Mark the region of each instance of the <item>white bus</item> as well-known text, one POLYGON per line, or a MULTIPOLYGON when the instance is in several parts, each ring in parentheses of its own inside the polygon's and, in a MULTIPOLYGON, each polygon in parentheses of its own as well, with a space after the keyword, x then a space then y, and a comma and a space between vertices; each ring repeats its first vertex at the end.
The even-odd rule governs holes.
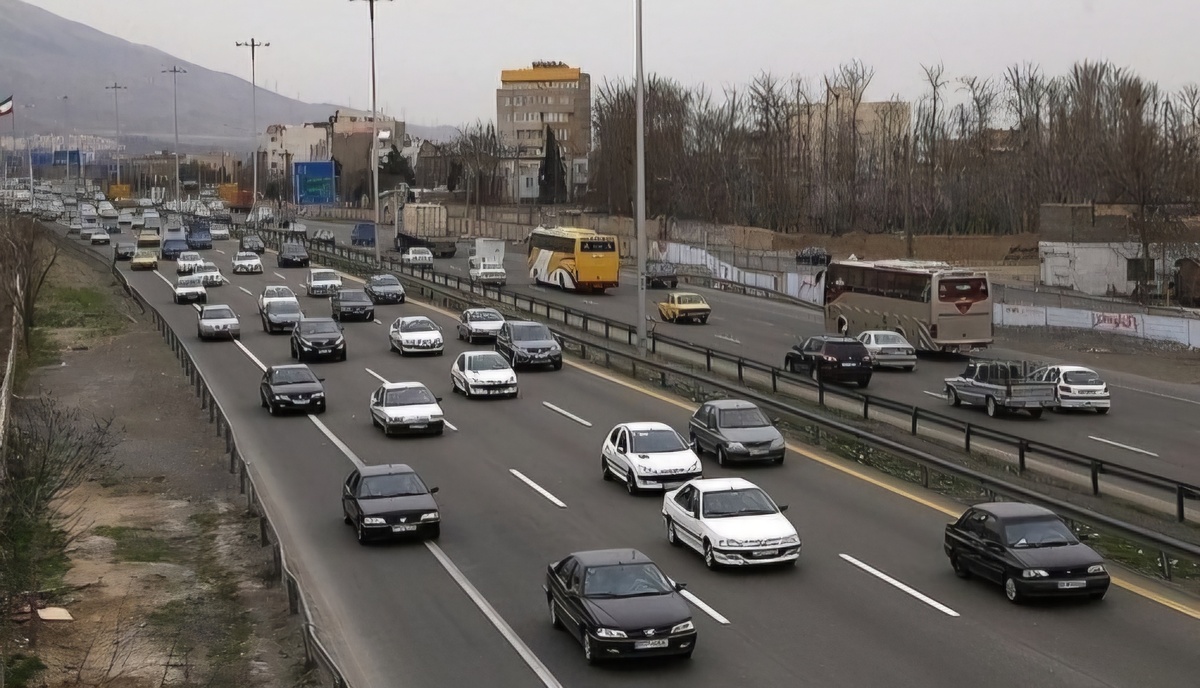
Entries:
POLYGON ((908 339, 917 349, 926 351, 963 352, 986 347, 993 342, 993 306, 990 281, 986 272, 955 268, 945 263, 924 261, 887 260, 883 261, 837 261, 830 263, 823 277, 825 321, 828 330, 854 336, 866 330, 885 330, 897 332, 908 339))

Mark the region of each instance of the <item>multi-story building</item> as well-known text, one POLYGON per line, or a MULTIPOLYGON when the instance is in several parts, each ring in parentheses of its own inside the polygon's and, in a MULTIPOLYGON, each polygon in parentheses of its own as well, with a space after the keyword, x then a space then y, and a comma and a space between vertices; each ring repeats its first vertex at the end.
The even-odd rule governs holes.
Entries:
POLYGON ((292 125, 273 124, 267 127, 266 132, 259 137, 259 149, 265 153, 264 168, 268 174, 286 174, 286 161, 297 162, 308 162, 329 160, 331 156, 329 135, 326 129, 312 124, 292 125))
POLYGON ((545 153, 546 131, 552 128, 570 175, 577 166, 575 161, 586 158, 591 148, 591 91, 590 76, 577 68, 558 62, 535 62, 528 68, 501 71, 501 85, 496 94, 498 132, 501 145, 510 159, 505 171, 510 177, 510 200, 527 200, 538 196, 538 166, 545 153))

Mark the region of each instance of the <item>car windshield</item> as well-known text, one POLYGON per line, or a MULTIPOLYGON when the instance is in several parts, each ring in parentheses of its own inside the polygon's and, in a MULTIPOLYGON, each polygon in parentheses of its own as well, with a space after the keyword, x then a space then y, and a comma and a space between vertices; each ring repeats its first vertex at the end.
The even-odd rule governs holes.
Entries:
POLYGON ((1004 530, 1006 544, 1010 547, 1022 549, 1031 548, 1062 546, 1077 544, 1078 540, 1066 525, 1060 520, 1056 518, 1041 518, 1018 521, 1005 525, 1004 530))
POLYGON ((488 310, 468 311, 468 320, 474 322, 496 322, 503 321, 503 318, 499 312, 490 309, 488 310))
POLYGON ((243 245, 253 246, 260 245, 263 243, 261 238, 254 235, 243 237, 242 241, 243 245))
POLYGON ((267 304, 267 310, 274 314, 300 314, 299 304, 294 301, 289 300, 287 301, 275 301, 267 304))
POLYGON ((486 353, 478 355, 471 356, 466 359, 467 369, 471 371, 482 371, 503 370, 509 368, 508 363, 499 354, 493 353, 486 353))
POLYGON ((874 340, 876 345, 885 346, 908 346, 908 342, 902 337, 896 334, 888 333, 874 334, 874 340))
POLYGON ((198 253, 192 252, 185 252, 180 255, 178 260, 181 262, 194 261, 201 261, 201 257, 198 253))
POLYGON ((282 251, 286 253, 300 255, 306 253, 306 251, 302 245, 294 243, 289 243, 282 246, 282 251))
POLYGON ((204 263, 197 267, 197 272, 214 272, 219 270, 216 265, 212 263, 204 263))
POLYGON ((1062 379, 1064 383, 1071 385, 1100 385, 1104 383, 1096 372, 1089 370, 1077 370, 1075 371, 1067 371, 1063 373, 1062 379))
POLYGON ((365 477, 359 487, 358 494, 359 498, 388 498, 426 494, 427 490, 425 486, 415 473, 397 473, 395 474, 371 476, 365 477))
POLYGON ((429 390, 423 387, 409 387, 405 388, 391 389, 385 391, 384 400, 384 406, 391 407, 398 406, 432 404, 436 403, 436 399, 429 390))
POLYGON ((205 308, 202 318, 207 319, 232 319, 236 317, 230 308, 220 307, 205 308))
POLYGON ((395 286, 400 284, 396 277, 389 275, 384 275, 382 276, 378 276, 371 279, 371 284, 374 286, 395 286))
POLYGON ((674 588, 658 567, 649 563, 609 565, 589 567, 585 570, 582 593, 585 598, 612 598, 659 595, 673 592, 674 588))
POLYGON ((156 258, 156 253, 150 251, 142 250, 138 250, 135 257, 142 258, 156 258))
POLYGON ((339 281, 336 273, 329 271, 318 271, 311 274, 311 279, 313 282, 322 281, 339 281))
POLYGON ((707 518, 721 518, 746 515, 754 515, 773 514, 777 512, 776 507, 762 490, 758 488, 744 488, 738 489, 705 493, 703 497, 702 508, 702 517, 707 518))
POLYGON ((286 368, 276 369, 272 372, 271 379, 271 384, 283 385, 294 384, 313 383, 318 381, 316 377, 309 369, 297 367, 295 368, 286 368))
POLYGON ((689 295, 681 295, 677 297, 677 302, 682 305, 706 305, 705 301, 701 296, 688 294, 689 295))
POLYGON ((406 333, 435 331, 437 327, 430 321, 425 319, 402 322, 400 326, 400 331, 406 333))
POLYGON ((415 248, 411 250, 411 254, 419 256, 427 256, 432 255, 430 251, 424 248, 415 248))
POLYGON ((658 453, 683 451, 687 446, 679 435, 673 429, 631 430, 633 453, 658 453))
POLYGON ((257 254, 250 252, 244 252, 236 254, 235 260, 244 261, 255 261, 259 260, 257 254))
POLYGON ((369 297, 363 291, 343 291, 339 293, 338 298, 343 301, 352 301, 365 302, 369 301, 369 297))
POLYGON ((552 335, 547 327, 539 323, 526 323, 512 326, 512 337, 514 341, 548 341, 552 339, 552 335))
POLYGON ((338 325, 330 320, 325 321, 309 322, 302 322, 300 325, 300 333, 304 335, 325 334, 336 334, 340 333, 338 325))
POLYGON ((288 287, 268 287, 264 292, 264 298, 294 298, 294 294, 288 287))
POLYGON ((719 410, 719 428, 749 428, 764 427, 770 425, 769 421, 759 408, 755 407, 749 408, 725 409, 719 410))
POLYGON ((182 288, 202 286, 203 282, 201 278, 197 277, 188 276, 179 278, 177 282, 177 287, 182 288))
POLYGON ((124 252, 129 252, 136 251, 135 245, 126 243, 118 244, 118 250, 124 252))

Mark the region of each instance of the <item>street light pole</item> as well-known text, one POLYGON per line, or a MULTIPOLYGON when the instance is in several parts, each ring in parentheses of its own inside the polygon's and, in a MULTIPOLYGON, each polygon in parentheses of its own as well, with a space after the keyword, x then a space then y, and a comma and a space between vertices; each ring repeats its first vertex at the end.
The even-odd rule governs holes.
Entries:
POLYGON ((258 175, 259 161, 258 156, 259 148, 257 134, 256 95, 256 49, 262 47, 269 47, 270 43, 257 42, 255 37, 246 42, 235 42, 236 47, 250 47, 252 66, 252 123, 251 132, 253 141, 253 194, 252 211, 258 200, 258 175))
POLYGON ((116 123, 116 181, 117 185, 121 185, 120 150, 120 130, 119 107, 119 97, 118 99, 119 90, 127 90, 127 88, 114 81, 113 85, 104 87, 108 90, 113 90, 114 94, 114 99, 116 123))
POLYGON ((70 173, 71 169, 70 164, 70 151, 71 147, 70 143, 69 96, 65 95, 60 98, 62 100, 64 108, 64 147, 66 150, 66 181, 69 182, 71 178, 70 173))
POLYGON ((646 215, 645 164, 644 80, 642 30, 642 0, 636 0, 636 209, 637 277, 638 281, 637 298, 638 309, 637 322, 637 349, 640 356, 645 356, 647 347, 646 282, 646 264, 647 242, 645 222, 646 215))
POLYGON ((381 262, 381 248, 379 238, 380 208, 378 137, 378 127, 376 72, 375 23, 375 4, 385 0, 367 0, 369 7, 371 58, 371 96, 372 118, 372 140, 370 164, 372 169, 374 220, 376 234, 374 244, 375 260, 377 264, 381 262))
POLYGON ((187 70, 174 66, 169 70, 163 70, 162 73, 171 73, 173 80, 174 134, 175 182, 175 193, 176 211, 182 212, 181 196, 180 189, 180 165, 179 142, 178 117, 178 104, 177 97, 178 93, 177 78, 179 74, 186 74, 187 70))

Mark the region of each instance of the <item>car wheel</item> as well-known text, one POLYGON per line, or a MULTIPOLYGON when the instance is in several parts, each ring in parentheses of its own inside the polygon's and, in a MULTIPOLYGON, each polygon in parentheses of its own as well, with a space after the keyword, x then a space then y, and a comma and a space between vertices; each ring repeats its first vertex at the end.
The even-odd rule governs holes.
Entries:
POLYGON ((266 405, 270 416, 275 416, 279 414, 278 410, 274 403, 268 400, 266 405))
POLYGON ((669 544, 673 546, 677 546, 680 544, 678 539, 674 522, 669 518, 665 518, 666 532, 666 538, 669 544))
POLYGON ((716 454, 718 465, 722 467, 726 467, 728 462, 728 457, 725 448, 718 445, 716 454))
POLYGON ((1098 602, 1104 599, 1108 590, 1106 588, 1104 591, 1094 592, 1089 594, 1089 599, 1094 602, 1098 602))
POLYGON ((428 531, 427 540, 435 540, 439 539, 440 535, 440 523, 436 523, 431 526, 428 531))
POLYGON ((405 297, 401 297, 398 302, 400 304, 404 304, 405 302, 405 297))
POLYGON ((785 367, 788 372, 795 373, 799 373, 799 367, 794 359, 789 358, 785 360, 785 367))
POLYGON ((958 396, 956 391, 951 387, 947 387, 945 394, 947 404, 953 407, 957 407, 961 406, 961 401, 958 396))
POLYGON ((694 445, 695 449, 695 453, 699 456, 704 452, 703 448, 694 432, 690 432, 689 435, 689 441, 694 445))
POLYGON ((593 652, 590 640, 590 637, 584 629, 583 634, 583 648, 585 660, 590 664, 594 664, 597 659, 593 652))
POLYGON ((349 515, 346 511, 343 505, 343 520, 346 525, 353 525, 354 523, 349 515))
POLYGON ((719 566, 719 565, 715 558, 712 547, 711 542, 705 540, 703 545, 705 565, 709 570, 716 570, 719 566))
POLYGON ((1043 414, 1044 409, 1040 408, 1030 409, 1028 412, 1030 416, 1034 419, 1039 419, 1043 414))
POLYGON ((396 346, 394 341, 389 338, 389 351, 392 352, 399 352, 398 348, 396 346))
POLYGON ((356 538, 360 545, 367 545, 367 539, 363 523, 361 519, 359 519, 356 524, 356 538))
POLYGON ((966 579, 971 577, 971 572, 962 562, 955 553, 952 553, 950 557, 950 563, 956 575, 960 578, 966 579))
POLYGON ((865 388, 869 385, 871 377, 857 381, 857 384, 860 389, 865 388))
POLYGON ((640 491, 637 485, 632 468, 629 468, 626 477, 626 489, 630 495, 637 495, 640 491))
POLYGON ((613 477, 609 468, 606 458, 602 454, 601 458, 602 476, 603 481, 611 481, 613 477))
POLYGON ((557 609, 552 597, 548 597, 548 601, 549 613, 551 624, 554 629, 562 629, 563 625, 557 616, 557 609))
POLYGON ((560 358, 560 360, 554 361, 552 365, 552 369, 556 371, 561 370, 563 366, 563 362, 560 358))
POLYGON ((268 408, 268 402, 266 396, 260 392, 260 399, 261 407, 264 408, 268 408))
POLYGON ((1004 587, 1006 598, 1011 602, 1015 604, 1019 604, 1023 602, 1023 598, 1016 586, 1015 579, 1010 576, 1006 576, 1004 580, 1004 587))
POLYGON ((914 371, 916 366, 915 365, 913 366, 904 366, 903 369, 906 372, 912 372, 914 371))
POLYGON ((986 400, 986 411, 988 416, 994 418, 1000 414, 1000 410, 996 402, 994 397, 988 397, 986 400))
POLYGON ((1100 407, 1102 408, 1097 408, 1095 409, 1097 414, 1100 415, 1104 415, 1108 413, 1110 409, 1106 407, 1100 407))

